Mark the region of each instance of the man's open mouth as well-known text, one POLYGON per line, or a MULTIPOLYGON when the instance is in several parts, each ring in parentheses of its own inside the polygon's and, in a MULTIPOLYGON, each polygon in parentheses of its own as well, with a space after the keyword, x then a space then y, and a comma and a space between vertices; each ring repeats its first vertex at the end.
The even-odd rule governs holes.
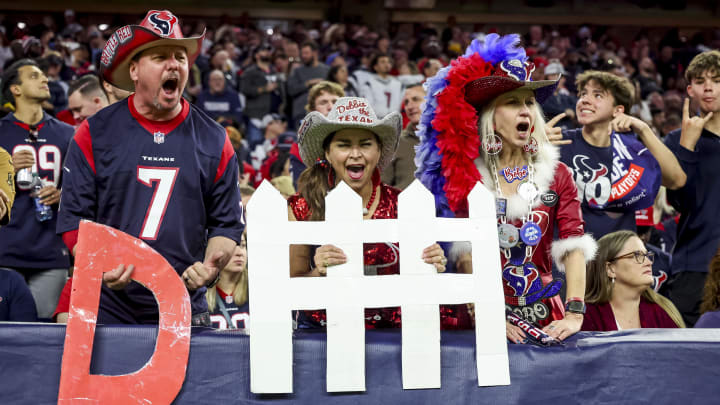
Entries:
POLYGON ((164 80, 162 84, 162 88, 165 94, 170 95, 174 94, 178 87, 179 82, 177 78, 169 78, 164 80))

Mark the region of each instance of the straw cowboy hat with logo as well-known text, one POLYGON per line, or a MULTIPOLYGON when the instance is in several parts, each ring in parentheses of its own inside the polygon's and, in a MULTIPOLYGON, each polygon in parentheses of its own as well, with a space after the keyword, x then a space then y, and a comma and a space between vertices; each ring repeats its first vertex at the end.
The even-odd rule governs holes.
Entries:
POLYGON ((316 111, 310 112, 304 119, 298 133, 300 154, 304 163, 308 166, 315 164, 316 160, 325 158, 325 152, 323 148, 323 143, 328 136, 340 130, 354 128, 365 129, 378 136, 381 147, 381 154, 377 168, 381 170, 392 161, 397 146, 402 123, 402 119, 399 112, 390 113, 382 119, 378 119, 372 107, 365 98, 345 97, 337 100, 327 117, 316 111))
POLYGON ((101 68, 104 79, 115 86, 128 91, 134 91, 134 84, 129 73, 129 64, 136 55, 145 50, 160 46, 180 46, 185 48, 188 56, 188 66, 192 66, 200 52, 205 33, 196 37, 185 38, 182 33, 179 19, 168 10, 150 10, 139 25, 128 25, 120 28, 114 32, 108 40, 101 54, 101 68))

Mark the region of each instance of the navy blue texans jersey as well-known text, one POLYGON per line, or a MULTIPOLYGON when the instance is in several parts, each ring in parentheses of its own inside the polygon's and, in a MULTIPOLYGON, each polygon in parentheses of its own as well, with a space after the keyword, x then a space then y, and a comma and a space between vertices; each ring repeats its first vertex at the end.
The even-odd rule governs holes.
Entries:
MULTIPOLYGON (((77 230, 80 219, 88 219, 113 227, 143 240, 167 259, 179 275, 196 260, 202 262, 208 238, 222 236, 240 242, 242 233, 240 196, 237 184, 238 177, 237 162, 232 146, 223 128, 183 99, 182 112, 171 121, 153 122, 143 117, 135 110, 132 96, 100 111, 82 123, 71 142, 64 168, 65 181, 57 227, 58 234, 77 230)), ((156 301, 149 291, 134 283, 118 294, 103 286, 103 294, 112 294, 132 308, 135 314, 157 317, 156 301)), ((204 296, 205 287, 191 293, 193 314, 208 311, 204 296)), ((101 311, 104 302, 111 306, 113 301, 101 299, 101 311)))
POLYGON ((219 288, 216 288, 216 307, 210 314, 211 322, 213 328, 222 329, 233 329, 231 328, 242 329, 249 328, 249 302, 247 301, 243 304, 239 306, 235 303, 232 295, 228 295, 219 288), (229 318, 229 322, 222 310, 221 301, 224 306, 229 318))
POLYGON ((613 162, 613 146, 597 147, 590 144, 582 137, 582 129, 563 130, 563 138, 572 140, 571 144, 560 146, 561 155, 560 160, 571 169, 581 203, 583 218, 585 222, 585 231, 597 239, 609 233, 620 230, 628 230, 637 231, 635 220, 635 211, 602 208, 610 199, 613 185, 619 176, 613 162))
MULTIPOLYGON (((57 205, 53 206, 53 219, 41 222, 35 218, 35 204, 31 195, 31 187, 16 184, 16 195, 11 215, 11 221, 0 229, 0 267, 36 269, 68 268, 70 264, 68 251, 62 240, 55 232, 57 217, 57 205)), ((74 131, 72 127, 46 114, 37 125, 37 139, 31 135, 28 125, 17 120, 12 113, 0 120, 0 146, 11 154, 24 150, 30 151, 36 160, 31 170, 37 173, 46 183, 61 188, 62 163, 74 131)))

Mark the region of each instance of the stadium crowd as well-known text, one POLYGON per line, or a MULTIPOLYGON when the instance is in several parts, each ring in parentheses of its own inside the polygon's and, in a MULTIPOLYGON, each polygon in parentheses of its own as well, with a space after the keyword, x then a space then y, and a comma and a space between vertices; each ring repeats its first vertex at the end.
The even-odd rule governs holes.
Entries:
MULTIPOLYGON (((718 242, 718 217, 714 210, 720 200, 716 159, 713 155, 720 127, 720 91, 720 52, 720 30, 699 30, 690 38, 672 27, 659 37, 639 28, 634 38, 619 38, 610 26, 528 26, 521 34, 524 51, 535 70, 527 71, 533 81, 556 81, 541 106, 548 124, 548 139, 560 149, 560 159, 573 173, 587 233, 600 242, 601 262, 589 264, 585 297, 567 297, 588 303, 588 311, 599 321, 582 326, 589 330, 611 330, 638 327, 695 325, 702 312, 709 314, 698 325, 718 327, 718 242), (622 258, 645 267, 652 262, 652 279, 625 274, 634 271, 622 258), (632 192, 623 192, 630 166, 640 170, 632 192), (667 314, 662 316, 643 306, 645 302, 658 303, 667 314), (661 320, 644 322, 648 310, 661 320)), ((382 183, 403 190, 417 175, 416 147, 422 143, 420 128, 431 79, 448 69, 476 39, 481 42, 494 33, 509 34, 500 28, 484 27, 482 34, 448 19, 446 24, 403 24, 383 30, 360 24, 294 22, 286 29, 223 20, 219 25, 182 24, 182 36, 193 39, 205 32, 181 96, 223 127, 237 159, 239 194, 245 206, 260 181, 267 179, 288 199, 295 201, 300 174, 315 162, 304 162, 298 136, 307 114, 315 111, 327 117, 341 97, 363 97, 380 120, 400 112, 402 129, 394 159, 382 171, 382 183)), ((0 70, 3 74, 0 137, 0 200, 0 320, 66 322, 72 285, 72 245, 55 221, 64 184, 60 177, 73 133, 76 141, 91 117, 116 103, 123 103, 132 92, 101 76, 105 45, 119 27, 80 25, 70 9, 59 19, 49 15, 36 25, 0 25, 0 70), (31 212, 43 201, 52 207, 54 217, 49 220, 18 214, 23 205, 31 212), (49 170, 43 180, 21 179, 19 171, 49 170), (22 147, 43 137, 54 136, 53 148, 22 147), (26 96, 33 91, 27 83, 46 85, 49 96, 26 96)), ((206 294, 212 325, 223 328, 248 328, 247 246, 243 235, 206 294)), ((448 271, 462 271, 461 260, 448 252, 448 271)), ((187 280, 189 290, 205 292, 204 284, 187 280)))

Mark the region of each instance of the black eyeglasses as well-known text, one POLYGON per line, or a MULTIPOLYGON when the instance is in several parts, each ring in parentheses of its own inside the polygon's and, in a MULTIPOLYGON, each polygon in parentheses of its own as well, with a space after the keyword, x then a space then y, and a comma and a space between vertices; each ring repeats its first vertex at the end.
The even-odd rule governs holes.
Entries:
POLYGON ((646 258, 653 262, 654 260, 655 253, 651 251, 644 252, 640 251, 635 251, 624 255, 618 256, 614 258, 609 261, 610 262, 616 261, 622 259, 634 257, 635 261, 639 264, 643 264, 646 258))

